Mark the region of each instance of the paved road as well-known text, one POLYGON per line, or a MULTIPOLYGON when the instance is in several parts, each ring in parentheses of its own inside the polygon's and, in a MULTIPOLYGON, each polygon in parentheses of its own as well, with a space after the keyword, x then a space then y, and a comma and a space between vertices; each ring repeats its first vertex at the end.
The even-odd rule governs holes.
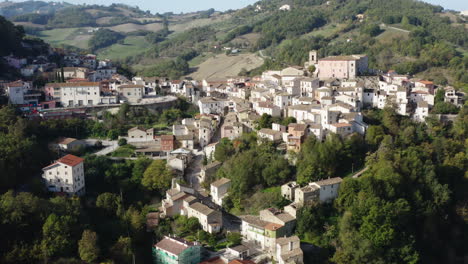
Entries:
POLYGON ((383 28, 388 28, 403 32, 408 33, 412 32, 411 31, 402 29, 401 28, 397 28, 392 26, 388 26, 388 25, 382 23, 381 25, 380 23, 380 27, 383 28))
POLYGON ((116 140, 111 141, 107 140, 93 139, 84 139, 86 140, 82 140, 89 146, 93 146, 95 145, 97 141, 101 141, 103 146, 106 147, 101 150, 95 153, 94 154, 98 156, 104 156, 114 151, 118 148, 118 141, 116 140))
POLYGON ((263 50, 260 50, 259 53, 260 57, 264 58, 265 59, 269 59, 270 57, 263 54, 263 50))
POLYGON ((194 157, 189 165, 186 170, 185 175, 187 181, 195 190, 199 192, 203 191, 203 189, 200 184, 198 175, 199 176, 200 175, 203 159, 203 151, 201 150, 194 150, 194 157))
POLYGON ((365 167, 365 168, 359 171, 355 174, 351 177, 353 178, 357 178, 361 176, 361 175, 369 169, 369 167, 365 167))

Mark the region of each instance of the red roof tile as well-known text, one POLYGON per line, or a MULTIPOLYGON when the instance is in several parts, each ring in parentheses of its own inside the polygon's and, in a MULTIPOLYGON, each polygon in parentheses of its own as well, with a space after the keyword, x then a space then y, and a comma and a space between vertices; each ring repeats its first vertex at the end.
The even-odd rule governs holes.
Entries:
POLYGON ((256 263, 250 260, 241 260, 235 259, 237 260, 233 260, 228 263, 231 264, 254 264, 256 263))
POLYGON ((84 159, 70 154, 68 154, 57 161, 57 162, 62 163, 67 165, 72 166, 72 167, 77 165, 84 161, 84 159))

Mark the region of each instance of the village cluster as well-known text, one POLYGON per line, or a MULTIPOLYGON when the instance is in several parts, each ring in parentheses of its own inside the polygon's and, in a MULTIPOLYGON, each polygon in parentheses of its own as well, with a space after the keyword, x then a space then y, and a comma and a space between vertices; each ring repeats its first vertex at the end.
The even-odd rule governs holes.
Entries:
MULTIPOLYGON (((98 61, 94 55, 80 56, 71 53, 63 56, 66 67, 59 68, 42 57, 31 63, 11 56, 6 57, 9 63, 20 70, 25 79, 12 82, 1 82, 10 103, 16 105, 29 116, 43 118, 66 118, 76 111, 87 111, 95 107, 114 105, 126 102, 132 105, 143 105, 168 94, 181 97, 198 106, 200 114, 192 118, 187 118, 172 127, 172 135, 160 135, 152 128, 133 127, 125 137, 127 143, 136 146, 135 152, 156 159, 166 159, 168 165, 179 177, 174 179, 158 212, 149 214, 149 223, 157 225, 158 219, 180 215, 197 218, 204 231, 215 234, 221 232, 241 232, 243 244, 212 253, 209 259, 203 259, 203 248, 200 244, 169 235, 155 244, 153 248, 156 263, 265 263, 266 259, 274 259, 279 264, 304 262, 299 238, 294 233, 298 209, 310 202, 327 203, 338 197, 341 178, 330 178, 300 186, 294 181, 281 186, 281 195, 292 203, 280 209, 271 208, 260 211, 258 216, 251 215, 233 216, 222 210, 223 201, 229 194, 231 182, 228 178, 216 179, 216 171, 222 164, 214 159, 214 153, 221 138, 235 139, 248 132, 256 132, 260 142, 265 140, 274 142, 286 152, 299 152, 306 138, 312 135, 321 141, 331 133, 344 137, 354 133, 365 134, 368 126, 364 121, 361 111, 366 106, 382 109, 387 106, 393 106, 398 114, 409 116, 419 122, 424 122, 434 104, 436 90, 443 89, 446 102, 461 106, 464 102, 464 95, 450 87, 438 87, 431 81, 415 79, 391 71, 387 73, 369 76, 368 59, 367 55, 333 56, 319 59, 316 51, 311 51, 304 67, 290 67, 277 71, 267 71, 256 77, 231 77, 221 81, 171 80, 167 78, 155 78, 135 77, 130 80, 116 72, 110 60, 98 61), (285 126, 275 123, 269 128, 258 128, 258 122, 264 114, 282 118, 295 118, 295 122, 285 126), (34 87, 28 78, 39 75, 49 82, 42 87, 34 87), (201 170, 192 178, 187 176, 188 169, 199 166, 201 170), (201 167, 202 154, 209 163, 201 167), (209 190, 203 190, 202 183, 209 183, 209 190), (187 184, 180 183, 184 176, 187 184)), ((76 195, 85 195, 84 160, 69 153, 43 169, 43 178, 48 190, 76 195)), ((56 145, 64 152, 84 142, 74 139, 64 139, 56 145)))

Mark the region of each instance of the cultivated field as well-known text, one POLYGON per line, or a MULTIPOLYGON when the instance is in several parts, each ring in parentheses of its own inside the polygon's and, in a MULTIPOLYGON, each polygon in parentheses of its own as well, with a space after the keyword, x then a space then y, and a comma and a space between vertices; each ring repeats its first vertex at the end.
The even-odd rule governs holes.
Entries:
POLYGON ((108 59, 115 60, 124 59, 127 57, 136 55, 141 53, 148 49, 150 45, 146 42, 143 36, 133 36, 125 38, 124 44, 115 44, 109 47, 103 49, 98 52, 98 57, 101 59, 108 59))
POLYGON ((116 25, 118 26, 106 27, 107 28, 117 32, 126 33, 141 30, 146 30, 155 32, 160 30, 163 29, 163 25, 160 23, 153 23, 144 25, 140 25, 131 23, 125 23, 127 24, 116 25))
POLYGON ((385 31, 380 34, 380 35, 376 37, 380 42, 385 43, 390 43, 394 40, 392 39, 407 39, 409 36, 409 32, 405 30, 394 27, 384 27, 385 31))
POLYGON ((240 71, 244 68, 250 70, 258 67, 263 64, 263 59, 254 54, 250 53, 228 56, 224 54, 217 55, 213 57, 208 59, 196 67, 198 69, 190 75, 193 79, 202 80, 202 79, 213 80, 222 80, 229 76, 237 76, 240 71))
POLYGON ((221 15, 210 18, 199 19, 195 19, 195 20, 191 19, 181 20, 180 22, 170 23, 168 28, 172 31, 176 32, 180 32, 188 30, 192 28, 199 27, 201 27, 211 25, 222 22, 230 18, 232 16, 228 14, 229 15, 221 15))
POLYGON ((45 41, 54 45, 66 44, 67 45, 75 46, 79 48, 86 49, 88 46, 88 42, 92 35, 86 33, 88 28, 61 28, 57 29, 41 31, 39 37, 45 41))

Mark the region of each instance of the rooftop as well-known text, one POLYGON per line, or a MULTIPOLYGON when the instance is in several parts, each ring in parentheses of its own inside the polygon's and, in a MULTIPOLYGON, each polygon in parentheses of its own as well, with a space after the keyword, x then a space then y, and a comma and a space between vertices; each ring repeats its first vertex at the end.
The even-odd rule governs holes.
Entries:
POLYGON ((76 82, 74 83, 50 83, 46 84, 46 87, 67 87, 71 88, 78 87, 89 87, 93 86, 97 87, 101 86, 99 82, 76 82))
POLYGON ((256 263, 250 260, 243 260, 235 259, 237 260, 233 260, 228 263, 229 264, 254 264, 256 263))
POLYGON ((56 143, 59 144, 65 144, 65 145, 73 142, 77 140, 78 139, 72 138, 62 138, 56 143))
POLYGON ((317 185, 322 186, 330 185, 340 183, 343 181, 342 178, 338 177, 334 177, 334 178, 327 179, 315 182, 317 185))
POLYGON ((345 127, 349 127, 353 125, 346 123, 336 123, 334 124, 330 124, 333 126, 338 128, 345 127))
POLYGON ((359 59, 365 56, 363 55, 352 55, 348 56, 331 56, 324 58, 318 60, 320 61, 354 61, 359 59))
POLYGON ((202 214, 207 216, 211 214, 215 211, 207 206, 199 202, 197 202, 191 205, 190 204, 190 209, 191 208, 196 211, 202 214))
POLYGON ((118 86, 119 89, 132 88, 144 88, 144 86, 142 85, 137 85, 129 84, 125 84, 127 85, 122 85, 118 86))
POLYGON ((274 136, 278 134, 281 134, 281 132, 271 129, 267 128, 263 128, 259 130, 259 133, 270 135, 273 135, 274 136))
POLYGON ((216 181, 211 184, 214 187, 219 188, 219 187, 229 183, 231 182, 231 180, 226 178, 222 178, 216 181))
POLYGON ((84 160, 85 159, 69 154, 59 159, 57 162, 65 164, 73 167, 83 162, 84 160))
POLYGON ((182 252, 191 247, 195 245, 194 244, 183 239, 179 238, 177 238, 165 237, 165 238, 158 242, 155 246, 157 248, 171 253, 175 255, 180 255, 182 252))
POLYGON ((285 245, 289 243, 290 242, 300 242, 300 240, 298 236, 293 236, 289 237, 285 237, 277 238, 276 240, 276 244, 283 245, 285 245))

